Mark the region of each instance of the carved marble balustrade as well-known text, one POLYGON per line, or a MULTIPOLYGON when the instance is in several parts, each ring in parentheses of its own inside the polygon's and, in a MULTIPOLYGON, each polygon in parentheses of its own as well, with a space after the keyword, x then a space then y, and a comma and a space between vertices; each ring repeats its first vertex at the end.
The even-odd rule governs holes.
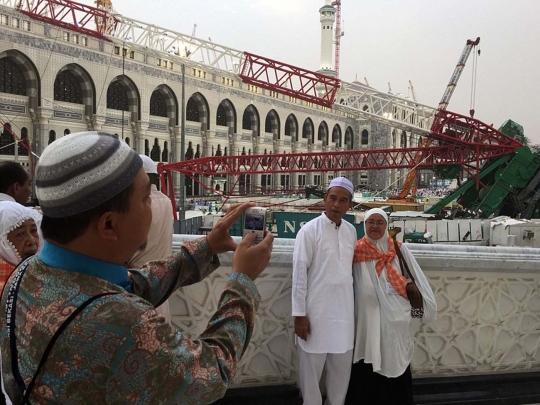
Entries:
MULTIPOLYGON (((526 371, 540 371, 540 249, 468 246, 407 244, 429 279, 437 299, 438 319, 429 326, 413 320, 416 345, 413 361, 414 377, 434 377, 526 371)), ((276 238, 270 265, 256 282, 262 298, 258 311, 253 336, 234 381, 236 387, 295 383, 297 367, 290 306, 293 240, 276 238)), ((210 317, 216 309, 220 294, 231 270, 231 254, 220 255, 222 267, 201 283, 176 291, 170 299, 173 323, 188 336, 195 337, 203 331, 210 317)), ((174 235, 175 250, 180 246, 181 241, 194 238, 187 235, 174 235)))

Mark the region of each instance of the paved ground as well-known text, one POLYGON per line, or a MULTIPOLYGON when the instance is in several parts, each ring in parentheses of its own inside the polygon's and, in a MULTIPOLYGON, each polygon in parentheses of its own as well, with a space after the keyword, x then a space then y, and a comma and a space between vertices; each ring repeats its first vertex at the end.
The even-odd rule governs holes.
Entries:
POLYGON ((214 403, 214 405, 302 405, 302 401, 296 388, 291 386, 278 386, 274 387, 268 387, 253 389, 233 389, 229 390, 223 399, 214 403))
MULTIPOLYGON (((272 387, 262 387, 249 389, 233 389, 229 390, 224 398, 214 403, 213 405, 303 405, 302 401, 296 388, 292 386, 276 386, 272 387)), ((426 402, 418 397, 419 404, 442 404, 446 405, 450 404, 457 405, 467 404, 496 405, 540 405, 538 402, 528 402, 519 396, 511 398, 507 397, 504 399, 501 398, 484 401, 470 401, 458 399, 451 394, 451 398, 440 401, 435 400, 426 402)), ((373 404, 376 405, 385 405, 383 404, 373 404)))

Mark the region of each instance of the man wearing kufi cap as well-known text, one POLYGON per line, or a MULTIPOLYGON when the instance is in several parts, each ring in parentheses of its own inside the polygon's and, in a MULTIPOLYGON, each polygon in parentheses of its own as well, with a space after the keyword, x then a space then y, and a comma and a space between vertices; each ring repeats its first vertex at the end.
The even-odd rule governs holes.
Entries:
POLYGON ((343 404, 347 390, 352 362, 354 335, 354 299, 352 270, 354 249, 356 244, 357 236, 354 226, 342 218, 351 207, 354 190, 352 182, 343 177, 337 177, 330 182, 324 197, 325 212, 302 227, 296 237, 293 258, 292 304, 299 363, 298 380, 305 405, 322 405, 322 398, 318 383, 326 365, 326 388, 327 404, 343 404))
POLYGON ((228 229, 252 203, 232 207, 208 236, 183 244, 181 251, 163 260, 151 262, 136 270, 127 270, 123 265, 145 244, 152 219, 150 184, 140 156, 116 136, 98 132, 85 132, 65 136, 48 145, 40 158, 36 171, 36 191, 43 213, 42 232, 46 241, 40 253, 24 262, 15 270, 6 284, 0 305, 0 338, 2 389, 13 403, 103 404, 108 403, 136 404, 165 403, 199 404, 212 402, 222 397, 249 342, 260 297, 253 281, 268 264, 272 246, 272 236, 268 233, 259 245, 251 247, 254 238, 247 237, 237 246, 228 234, 228 229), (233 260, 233 270, 211 323, 199 339, 191 341, 164 321, 155 308, 181 286, 198 282, 217 268, 220 262, 215 254, 236 250, 233 260))

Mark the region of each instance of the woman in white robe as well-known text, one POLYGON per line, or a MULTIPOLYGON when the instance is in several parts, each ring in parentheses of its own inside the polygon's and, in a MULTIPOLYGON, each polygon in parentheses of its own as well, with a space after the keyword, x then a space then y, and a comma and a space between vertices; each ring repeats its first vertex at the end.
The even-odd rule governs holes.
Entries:
MULTIPOLYGON (((355 299, 355 343, 352 368, 347 397, 345 404, 365 404, 406 405, 413 404, 411 362, 413 356, 414 342, 411 327, 411 306, 406 294, 406 284, 411 281, 402 275, 407 273, 401 269, 392 239, 388 233, 388 217, 382 209, 372 209, 367 212, 364 220, 365 236, 357 243, 353 268, 355 299)), ((428 281, 415 259, 405 245, 401 244, 400 249, 423 299, 423 315, 421 320, 424 324, 436 319, 437 310, 435 298, 428 281)))

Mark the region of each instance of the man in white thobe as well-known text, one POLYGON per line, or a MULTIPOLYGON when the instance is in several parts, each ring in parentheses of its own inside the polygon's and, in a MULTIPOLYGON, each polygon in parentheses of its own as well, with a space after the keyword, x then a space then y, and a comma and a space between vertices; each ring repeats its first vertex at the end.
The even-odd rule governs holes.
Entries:
MULTIPOLYGON (((171 202, 162 192, 157 190, 158 178, 156 163, 146 155, 140 155, 143 162, 143 167, 145 171, 149 176, 151 182, 152 216, 152 222, 148 233, 146 246, 142 249, 136 252, 127 265, 130 268, 140 268, 149 261, 165 259, 172 253, 173 223, 173 212, 171 202)), ((169 301, 167 300, 155 310, 162 315, 171 326, 172 324, 169 301)))
POLYGON ((357 234, 353 225, 341 219, 352 206, 353 185, 347 178, 339 177, 332 180, 324 197, 325 212, 302 227, 296 238, 293 259, 292 308, 299 360, 298 381, 305 405, 322 405, 322 397, 319 387, 319 380, 326 365, 326 405, 342 405, 345 399, 351 370, 354 336, 354 299, 352 269, 354 249, 357 241, 357 234))

